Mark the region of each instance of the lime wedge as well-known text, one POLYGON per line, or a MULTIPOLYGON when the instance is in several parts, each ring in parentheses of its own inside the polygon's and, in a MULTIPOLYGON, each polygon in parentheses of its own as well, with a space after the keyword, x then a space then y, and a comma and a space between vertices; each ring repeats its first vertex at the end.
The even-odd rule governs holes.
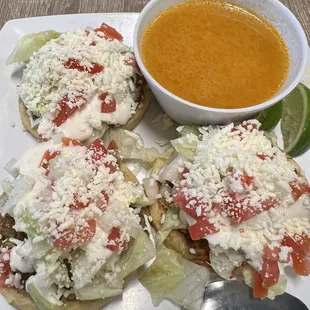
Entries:
POLYGON ((6 65, 9 65, 13 63, 28 63, 30 58, 34 52, 38 51, 42 47, 50 40, 58 38, 61 34, 53 30, 49 30, 47 31, 43 31, 38 33, 30 34, 23 36, 19 41, 16 47, 7 60, 6 65))
POLYGON ((270 132, 274 129, 279 122, 281 118, 282 114, 282 100, 274 105, 267 109, 260 112, 256 117, 256 118, 261 124, 261 125, 260 129, 265 131, 270 132))
POLYGON ((302 154, 307 151, 310 147, 310 91, 304 84, 299 84, 287 97, 283 99, 282 114, 281 129, 283 137, 284 145, 284 152, 294 157, 302 154))

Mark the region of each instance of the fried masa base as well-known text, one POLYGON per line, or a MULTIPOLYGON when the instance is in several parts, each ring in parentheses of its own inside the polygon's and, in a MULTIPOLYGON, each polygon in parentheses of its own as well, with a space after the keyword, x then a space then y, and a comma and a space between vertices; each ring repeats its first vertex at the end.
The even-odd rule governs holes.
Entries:
MULTIPOLYGON (((143 89, 142 101, 139 104, 136 110, 136 113, 132 115, 128 122, 124 125, 119 127, 128 130, 132 130, 139 124, 147 110, 151 100, 151 93, 150 89, 146 86, 144 86, 143 89)), ((27 109, 23 102, 21 98, 19 96, 19 110, 23 127, 29 132, 30 132, 35 139, 39 140, 39 136, 37 130, 37 126, 32 128, 31 125, 30 121, 29 116, 27 113, 27 109)))
MULTIPOLYGON (((8 303, 14 307, 19 310, 39 310, 31 297, 26 291, 22 289, 10 288, 4 288, 0 287, 0 293, 4 296, 8 303)), ((63 300, 64 304, 63 306, 56 306, 54 310, 99 310, 106 304, 111 301, 113 297, 109 298, 93 300, 86 301, 65 299, 63 300)), ((14 222, 13 218, 7 215, 2 217, 0 213, 0 233, 4 239, 13 237, 16 238, 20 233, 16 232, 13 228, 14 222)), ((123 162, 119 161, 118 163, 121 171, 124 175, 125 179, 130 182, 138 183, 136 176, 132 172, 123 162)), ((0 197, 0 201, 6 200, 6 195, 4 192, 0 197)), ((130 276, 129 274, 124 280, 125 282, 124 287, 126 285, 130 276)))
MULTIPOLYGON (((25 290, 21 290, 13 288, 0 288, 0 292, 6 299, 8 303, 14 307, 19 310, 39 310, 30 296, 25 290)), ((95 300, 89 301, 69 300, 63 301, 66 303, 62 306, 55 307, 55 310, 86 310, 84 309, 91 310, 98 310, 102 308, 106 304, 110 301, 110 298, 95 300)))

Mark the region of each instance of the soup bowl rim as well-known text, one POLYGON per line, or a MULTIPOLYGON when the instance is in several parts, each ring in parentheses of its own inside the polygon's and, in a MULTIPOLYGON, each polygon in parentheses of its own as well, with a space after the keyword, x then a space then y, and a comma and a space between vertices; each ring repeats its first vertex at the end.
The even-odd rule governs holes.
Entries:
MULTIPOLYGON (((289 85, 286 90, 280 90, 271 98, 261 103, 252 106, 241 108, 217 108, 200 105, 182 98, 174 94, 159 83, 155 79, 149 72, 142 60, 140 53, 140 47, 139 35, 142 22, 145 17, 161 0, 151 0, 144 8, 141 12, 136 23, 133 36, 133 45, 135 57, 138 65, 141 71, 148 81, 155 85, 161 92, 172 98, 172 99, 190 107, 203 111, 231 114, 235 114, 239 112, 245 113, 258 112, 271 106, 280 101, 295 89, 295 88, 301 81, 307 67, 309 50, 308 41, 305 32, 303 28, 293 13, 283 4, 277 0, 269 0, 276 3, 289 17, 293 22, 296 30, 302 42, 301 61, 300 69, 289 85)), ((161 106, 165 103, 160 102, 161 106)))

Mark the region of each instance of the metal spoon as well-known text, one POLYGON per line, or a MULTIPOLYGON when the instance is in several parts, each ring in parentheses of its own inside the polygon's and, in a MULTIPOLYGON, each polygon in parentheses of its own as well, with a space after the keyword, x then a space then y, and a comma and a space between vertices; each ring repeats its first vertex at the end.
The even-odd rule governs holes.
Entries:
POLYGON ((252 289, 247 286, 243 281, 232 280, 230 281, 216 281, 206 286, 201 310, 309 310, 304 303, 297 298, 287 293, 276 297, 274 300, 264 299, 265 300, 257 299, 252 297, 252 289))

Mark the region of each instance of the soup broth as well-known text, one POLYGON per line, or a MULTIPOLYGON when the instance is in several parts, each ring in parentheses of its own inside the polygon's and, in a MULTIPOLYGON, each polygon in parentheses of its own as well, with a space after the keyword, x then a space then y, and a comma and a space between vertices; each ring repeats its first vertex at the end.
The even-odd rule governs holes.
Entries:
POLYGON ((190 102, 209 107, 230 109, 247 107, 259 104, 269 99, 278 92, 286 80, 289 68, 289 57, 287 48, 283 40, 274 27, 253 13, 241 7, 225 2, 193 0, 171 7, 158 16, 148 27, 142 39, 142 56, 145 66, 156 81, 172 93, 190 102))

